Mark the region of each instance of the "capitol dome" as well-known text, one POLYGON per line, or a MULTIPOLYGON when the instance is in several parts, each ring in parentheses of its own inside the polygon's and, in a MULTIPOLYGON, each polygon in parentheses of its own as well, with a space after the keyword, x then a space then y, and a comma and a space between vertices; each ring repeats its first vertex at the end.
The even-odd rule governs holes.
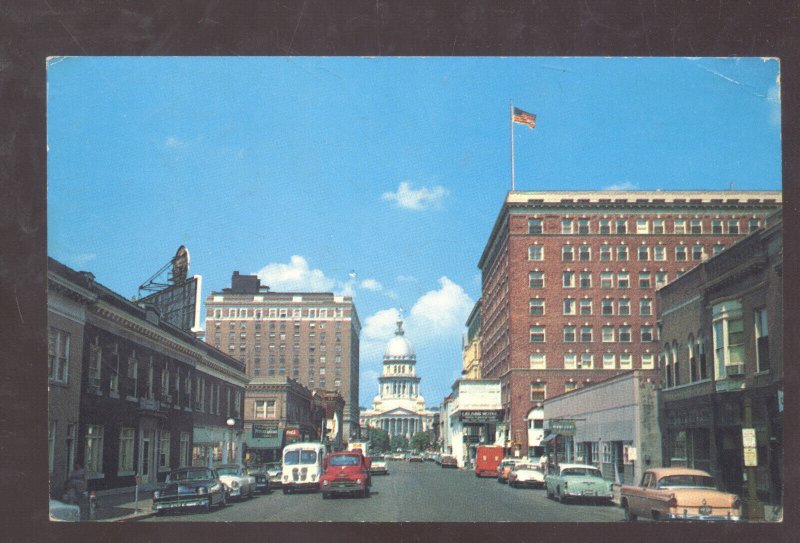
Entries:
POLYGON ((398 328, 395 332, 395 336, 388 342, 386 350, 384 354, 384 358, 415 358, 415 354, 414 349, 411 343, 404 335, 404 331, 402 327, 402 321, 397 321, 398 328))

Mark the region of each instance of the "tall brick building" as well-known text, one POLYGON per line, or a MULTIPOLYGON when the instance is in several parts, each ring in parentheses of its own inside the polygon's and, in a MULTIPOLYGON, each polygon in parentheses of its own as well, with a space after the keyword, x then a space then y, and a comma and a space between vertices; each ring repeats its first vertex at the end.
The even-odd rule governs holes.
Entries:
POLYGON ((527 443, 527 417, 545 399, 635 368, 658 379, 655 290, 762 225, 766 216, 781 207, 780 192, 724 191, 659 191, 649 192, 593 191, 508 192, 478 265, 482 273, 481 320, 482 336, 481 377, 500 379, 507 448, 519 450, 524 456, 535 443, 527 443))
POLYGON ((252 379, 263 377, 284 377, 293 379, 310 389, 319 388, 339 392, 345 401, 343 428, 345 437, 358 426, 359 346, 360 322, 351 297, 317 292, 299 292, 289 293, 273 292, 266 286, 262 286, 258 277, 233 272, 231 287, 210 294, 206 300, 206 341, 223 351, 245 363, 247 375, 252 379))

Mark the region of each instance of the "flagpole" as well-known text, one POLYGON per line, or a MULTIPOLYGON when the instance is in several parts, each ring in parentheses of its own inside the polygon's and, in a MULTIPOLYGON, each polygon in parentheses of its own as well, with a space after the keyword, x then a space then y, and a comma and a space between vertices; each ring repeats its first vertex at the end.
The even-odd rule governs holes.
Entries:
POLYGON ((513 102, 514 101, 510 100, 510 115, 511 147, 511 187, 512 193, 515 189, 515 182, 514 159, 514 139, 513 106, 513 102))

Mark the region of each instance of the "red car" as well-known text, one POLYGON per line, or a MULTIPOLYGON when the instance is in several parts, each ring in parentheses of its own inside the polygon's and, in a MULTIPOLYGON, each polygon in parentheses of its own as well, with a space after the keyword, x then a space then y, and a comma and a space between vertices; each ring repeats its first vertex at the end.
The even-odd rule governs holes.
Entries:
POLYGON ((360 451, 347 451, 328 454, 325 458, 323 464, 324 473, 320 478, 320 482, 323 499, 327 499, 334 495, 341 494, 348 494, 360 497, 369 497, 371 484, 370 467, 370 459, 363 456, 360 451))

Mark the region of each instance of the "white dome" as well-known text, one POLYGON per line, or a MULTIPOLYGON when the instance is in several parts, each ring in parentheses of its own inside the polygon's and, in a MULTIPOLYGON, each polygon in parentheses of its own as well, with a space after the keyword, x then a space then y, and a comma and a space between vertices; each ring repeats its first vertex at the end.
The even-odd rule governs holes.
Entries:
POLYGON ((404 336, 404 332, 402 328, 402 321, 398 321, 398 327, 393 338, 388 342, 384 356, 384 358, 414 358, 415 354, 414 349, 410 341, 404 336))

